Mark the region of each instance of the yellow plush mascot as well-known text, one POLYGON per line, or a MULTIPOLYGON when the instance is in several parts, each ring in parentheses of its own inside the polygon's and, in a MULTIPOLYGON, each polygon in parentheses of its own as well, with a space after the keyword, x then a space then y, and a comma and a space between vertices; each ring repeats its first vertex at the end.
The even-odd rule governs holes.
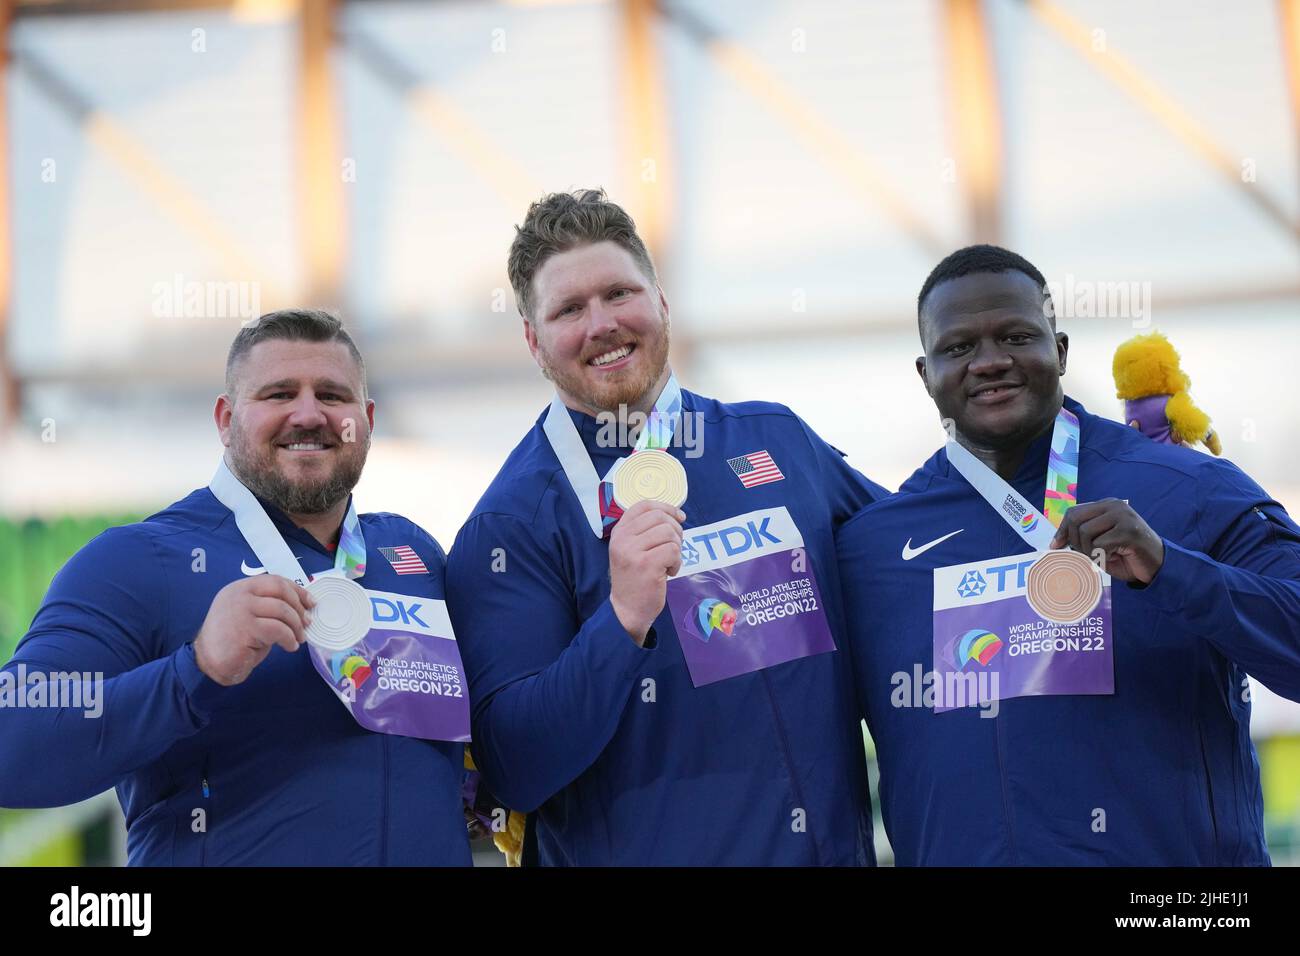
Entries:
POLYGON ((1113 373, 1118 398, 1125 400, 1125 421, 1156 441, 1191 445, 1200 441, 1216 456, 1221 454, 1222 447, 1218 436, 1211 427, 1209 416, 1192 402, 1189 392, 1191 381, 1181 369, 1179 355, 1167 338, 1158 332, 1135 337, 1121 344, 1116 351, 1113 363, 1113 373))

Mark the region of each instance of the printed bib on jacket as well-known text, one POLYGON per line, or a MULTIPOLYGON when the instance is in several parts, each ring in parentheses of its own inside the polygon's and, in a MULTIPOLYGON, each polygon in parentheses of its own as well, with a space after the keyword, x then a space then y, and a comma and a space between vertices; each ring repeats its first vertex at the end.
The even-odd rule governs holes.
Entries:
POLYGON ((681 569, 667 584, 667 601, 693 684, 697 687, 800 658, 835 650, 814 570, 799 529, 785 506, 751 512, 683 532, 681 569))

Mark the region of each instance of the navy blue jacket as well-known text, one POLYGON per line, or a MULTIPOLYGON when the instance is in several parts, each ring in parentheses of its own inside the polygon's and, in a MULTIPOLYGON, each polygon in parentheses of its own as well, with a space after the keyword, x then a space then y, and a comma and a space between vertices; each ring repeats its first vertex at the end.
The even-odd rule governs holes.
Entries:
MULTIPOLYGON (((1164 540, 1164 565, 1146 588, 1113 581, 1114 695, 1028 696, 1002 701, 993 719, 974 706, 946 712, 893 704, 905 699, 898 674, 933 668, 931 569, 1031 550, 938 452, 891 497, 868 507, 842 528, 837 537, 857 687, 879 756, 884 821, 899 864, 908 865, 1106 865, 1165 866, 1266 864, 1259 768, 1249 733, 1248 673, 1292 700, 1300 700, 1300 529, 1264 491, 1230 462, 1179 447, 1154 443, 1132 428, 1090 414, 1067 397, 1082 426, 1078 502, 1124 498, 1164 540), (961 532, 905 561, 901 553, 956 531, 961 532)), ((1012 485, 1033 502, 1042 502, 1051 432, 1034 441, 1012 485)))
MULTIPOLYGON (((88 719, 77 709, 0 707, 0 807, 47 807, 73 803, 115 786, 128 824, 128 862, 147 865, 470 865, 470 855, 460 798, 464 745, 372 733, 359 726, 315 670, 305 647, 291 654, 276 646, 243 684, 223 688, 197 669, 192 643, 218 590, 261 566, 236 527, 233 514, 204 487, 139 524, 110 529, 82 548, 58 574, 6 672, 103 672, 103 716, 88 719)), ((361 582, 370 589, 441 599, 445 558, 436 542, 418 526, 394 514, 362 514, 368 570, 361 582), (376 549, 406 544, 414 549, 431 573, 399 576, 376 549)), ((334 555, 274 507, 262 503, 307 574, 333 568, 334 555)))
MULTIPOLYGON (((865 864, 872 861, 871 823, 860 720, 854 712, 848 669, 837 650, 694 688, 668 608, 654 622, 657 644, 641 649, 622 628, 609 602, 608 542, 595 537, 538 422, 508 458, 457 538, 448 562, 448 604, 470 680, 475 759, 491 791, 512 809, 533 812, 539 863, 559 865, 644 864, 865 864)), ((686 530, 764 508, 786 505, 801 531, 837 643, 841 634, 833 530, 865 503, 887 493, 861 476, 786 407, 763 403, 724 404, 683 391, 685 414, 702 413, 703 454, 693 458, 672 447, 689 476, 686 530), (726 460, 768 450, 785 479, 745 489, 726 460)), ((570 412, 599 475, 628 449, 599 446, 596 419, 570 412)))

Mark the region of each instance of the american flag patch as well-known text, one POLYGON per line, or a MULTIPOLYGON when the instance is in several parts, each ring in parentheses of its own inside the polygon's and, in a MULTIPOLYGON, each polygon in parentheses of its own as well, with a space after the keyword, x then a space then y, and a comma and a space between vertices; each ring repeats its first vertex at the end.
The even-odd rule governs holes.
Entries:
POLYGON ((428 574, 428 569, 413 549, 407 545, 400 545, 395 547, 381 547, 376 549, 389 561, 398 575, 409 574, 428 574))
POLYGON ((767 451, 763 450, 727 460, 728 465, 738 477, 744 487, 749 488, 770 482, 784 480, 784 476, 767 451))

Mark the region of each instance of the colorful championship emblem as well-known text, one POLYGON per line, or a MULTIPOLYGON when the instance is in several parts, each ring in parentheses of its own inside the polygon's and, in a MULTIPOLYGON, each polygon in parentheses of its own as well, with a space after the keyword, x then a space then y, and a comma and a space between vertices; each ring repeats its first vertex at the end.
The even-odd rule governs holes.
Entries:
POLYGON ((694 621, 696 634, 703 641, 708 642, 716 630, 729 637, 732 636, 737 619, 737 611, 732 605, 714 598, 708 598, 699 602, 694 609, 694 621))
POLYGON ((1002 648, 1003 644, 996 634, 982 628, 973 628, 965 633, 957 642, 955 655, 957 668, 961 669, 973 660, 986 667, 1002 648))
POLYGON ((372 669, 364 657, 359 655, 355 650, 348 650, 333 655, 330 660, 330 669, 337 683, 341 684, 349 679, 353 689, 360 688, 372 674, 372 669))

